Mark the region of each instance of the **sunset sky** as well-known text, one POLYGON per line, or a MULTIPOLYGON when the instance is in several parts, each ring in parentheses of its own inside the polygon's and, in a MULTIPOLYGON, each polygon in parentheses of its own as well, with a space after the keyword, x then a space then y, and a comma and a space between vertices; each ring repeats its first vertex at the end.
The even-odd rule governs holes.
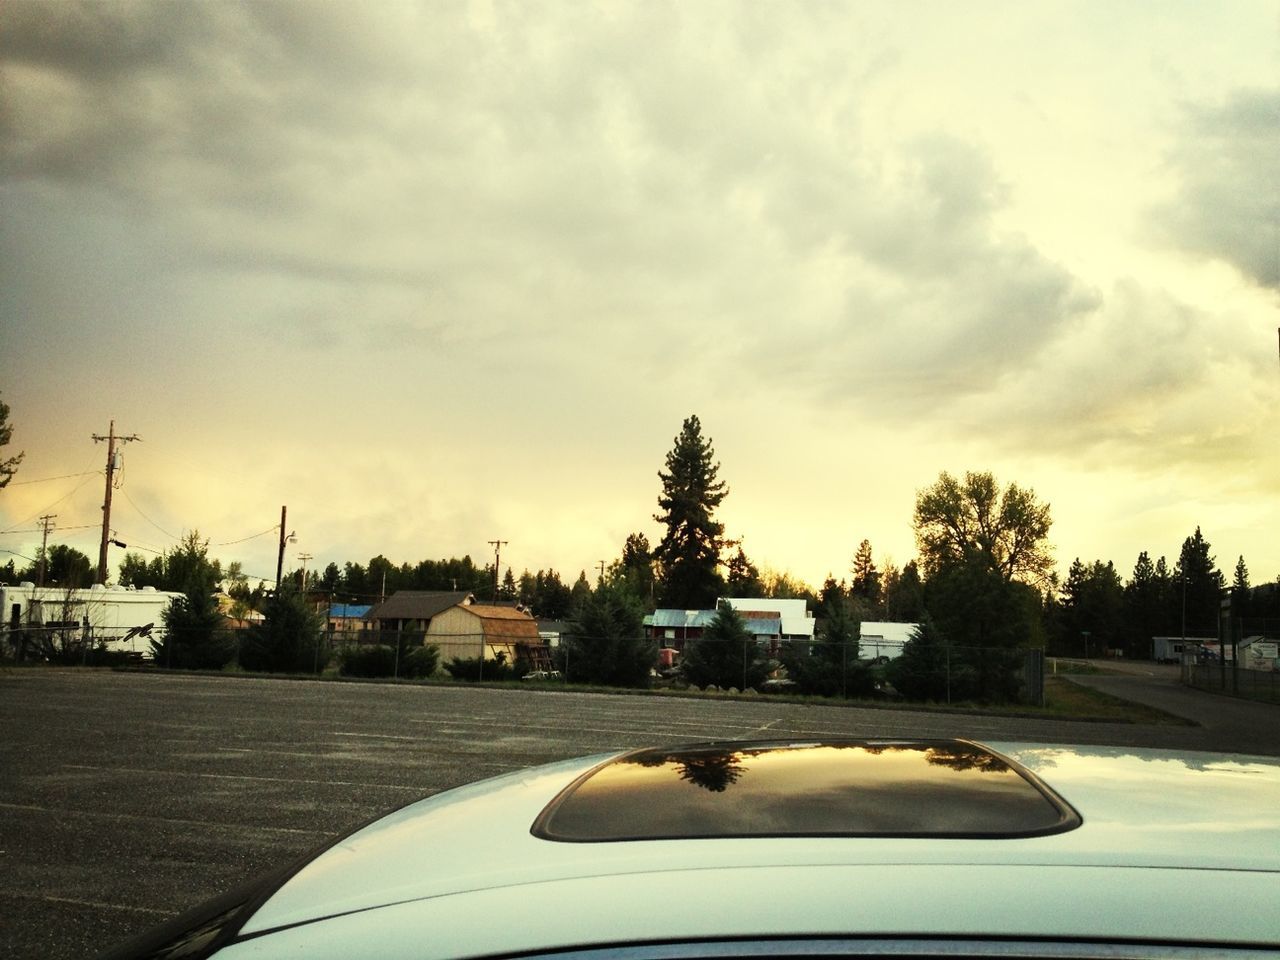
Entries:
POLYGON ((942 471, 989 470, 1051 503, 1058 561, 1112 559, 1127 578, 1141 549, 1173 559, 1198 524, 1228 578, 1243 553, 1255 584, 1280 576, 1280 6, 1267 2, 1071 3, 74 3, 5 1, 0 13, 0 387, 24 462, 0 500, 0 549, 35 556, 39 515, 57 514, 54 536, 96 558, 103 477, 104 449, 90 438, 115 428, 143 439, 127 446, 111 524, 132 549, 163 551, 193 528, 255 576, 273 577, 280 505, 313 567, 383 554, 396 563, 469 554, 480 564, 503 538, 503 567, 590 572, 638 529, 657 542, 658 471, 685 416, 699 415, 731 490, 718 515, 756 563, 812 582, 845 575, 860 539, 899 565, 913 558, 912 502, 942 471))

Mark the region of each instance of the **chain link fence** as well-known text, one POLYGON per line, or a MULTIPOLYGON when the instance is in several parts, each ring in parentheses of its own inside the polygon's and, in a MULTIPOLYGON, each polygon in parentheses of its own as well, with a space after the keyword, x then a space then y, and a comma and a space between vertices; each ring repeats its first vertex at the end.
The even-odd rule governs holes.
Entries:
MULTIPOLYGON (((336 630, 270 641, 289 645, 264 666, 261 628, 241 627, 191 634, 129 631, 84 630, 82 624, 52 624, 3 630, 3 647, 9 656, 67 664, 112 665, 149 662, 163 668, 236 669, 322 675, 327 671, 359 676, 416 677, 443 672, 462 680, 491 681, 528 678, 551 681, 582 680, 573 652, 575 645, 618 642, 618 638, 579 638, 576 643, 552 645, 528 634, 429 634, 422 631, 336 630), (435 647, 439 655, 423 659, 422 649, 435 647)), ((867 658, 868 648, 854 640, 843 643, 807 640, 751 639, 738 642, 691 638, 680 646, 733 644, 736 649, 715 651, 725 666, 715 685, 723 689, 793 692, 840 698, 899 695, 913 701, 947 703, 976 700, 1044 705, 1044 655, 1039 649, 979 648, 939 644, 896 655, 867 658)), ((653 672, 660 681, 680 678, 680 653, 665 670, 657 654, 658 640, 638 636, 627 641, 654 647, 653 672)), ((1233 690, 1272 689, 1280 679, 1274 675, 1256 682, 1250 677, 1233 682, 1233 690)))
POLYGON ((1223 620, 1221 640, 1214 648, 1199 650, 1185 654, 1181 669, 1183 682, 1198 689, 1272 703, 1280 703, 1280 619, 1227 617, 1223 620))

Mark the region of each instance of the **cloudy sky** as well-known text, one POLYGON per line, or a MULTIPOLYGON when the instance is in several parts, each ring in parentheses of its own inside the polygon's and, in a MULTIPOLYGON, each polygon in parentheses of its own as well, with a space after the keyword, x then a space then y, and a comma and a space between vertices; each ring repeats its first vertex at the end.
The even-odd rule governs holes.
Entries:
POLYGON ((1199 524, 1227 575, 1243 553, 1255 583, 1280 575, 1280 15, 1276 3, 522 3, 6 3, 0 18, 0 387, 26 461, 0 500, 0 548, 34 556, 36 516, 57 514, 55 536, 95 557, 102 479, 105 450, 90 439, 109 427, 131 435, 112 525, 131 546, 162 551, 193 527, 253 574, 273 575, 275 547, 274 526, 282 504, 312 565, 385 555, 396 562, 470 554, 480 562, 501 537, 504 566, 575 573, 616 555, 633 529, 656 539, 657 472, 685 416, 699 414, 732 490, 719 515, 757 563, 813 581, 845 574, 860 539, 900 565, 913 557, 913 496, 943 471, 985 470, 1032 488, 1052 506, 1057 558, 1112 559, 1127 576, 1140 549, 1171 556, 1199 524))

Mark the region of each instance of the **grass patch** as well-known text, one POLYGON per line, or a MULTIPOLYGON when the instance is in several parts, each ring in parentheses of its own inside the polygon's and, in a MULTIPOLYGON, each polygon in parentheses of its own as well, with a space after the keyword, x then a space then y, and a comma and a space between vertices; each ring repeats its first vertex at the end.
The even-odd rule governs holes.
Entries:
POLYGON ((264 679, 350 683, 378 683, 444 687, 504 689, 551 694, 562 693, 663 697, 675 699, 744 700, 818 706, 1085 721, 1194 726, 1192 722, 1145 705, 1121 699, 1072 682, 1064 676, 1046 675, 1045 680, 1046 705, 1041 707, 1028 704, 924 703, 888 699, 866 700, 828 698, 790 694, 735 693, 668 688, 624 688, 557 682, 486 681, 477 683, 437 677, 430 679, 356 678, 327 672, 323 675, 250 673, 239 670, 213 671, 159 670, 154 667, 116 667, 124 672, 152 672, 175 675, 223 676, 229 679, 264 679))
POLYGON ((1076 674, 1091 675, 1103 673, 1104 671, 1092 664, 1083 661, 1064 658, 1047 658, 1045 669, 1047 677, 1064 674, 1076 674))
POLYGON ((1089 719, 1139 724, 1196 725, 1192 722, 1146 705, 1122 699, 1100 691, 1074 683, 1067 679, 1050 675, 1045 678, 1046 711, 1050 714, 1065 719, 1089 719))

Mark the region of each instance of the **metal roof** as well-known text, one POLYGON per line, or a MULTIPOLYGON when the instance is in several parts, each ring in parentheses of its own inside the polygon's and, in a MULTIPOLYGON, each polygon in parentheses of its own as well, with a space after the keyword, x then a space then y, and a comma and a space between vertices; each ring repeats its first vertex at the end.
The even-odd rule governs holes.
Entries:
POLYGON ((372 605, 366 604, 360 605, 335 603, 330 605, 328 616, 331 618, 362 618, 372 609, 372 605))
POLYGON ((454 592, 438 591, 410 591, 402 590, 397 592, 383 602, 373 606, 365 615, 366 620, 428 620, 442 612, 467 600, 472 595, 465 591, 454 592))
POLYGON ((644 625, 659 628, 704 628, 710 625, 716 614, 715 610, 693 610, 659 609, 644 618, 644 625))
POLYGON ((887 642, 903 644, 911 639, 913 633, 919 625, 918 623, 863 621, 860 626, 860 636, 864 641, 875 637, 887 642))

